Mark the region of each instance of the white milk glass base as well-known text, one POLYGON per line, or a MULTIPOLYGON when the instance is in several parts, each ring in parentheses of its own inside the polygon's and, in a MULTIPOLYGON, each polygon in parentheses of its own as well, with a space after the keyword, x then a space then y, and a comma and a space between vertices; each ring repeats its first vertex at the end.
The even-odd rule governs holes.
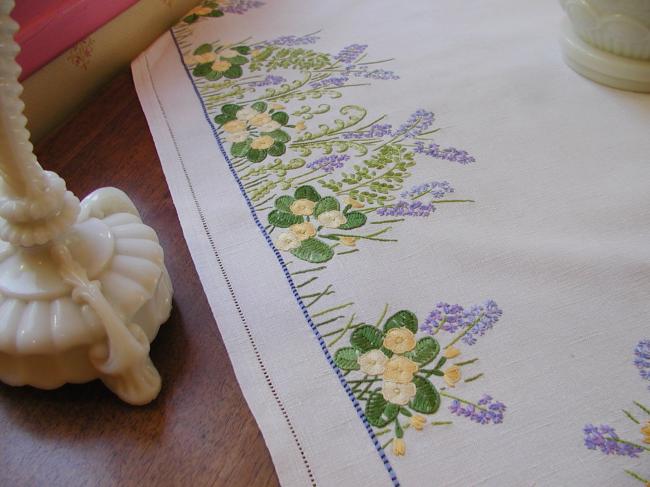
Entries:
POLYGON ((79 383, 100 379, 123 400, 134 405, 146 404, 156 398, 161 388, 161 379, 149 356, 149 347, 161 324, 167 320, 171 309, 172 287, 164 264, 163 253, 154 230, 143 224, 138 212, 126 194, 114 188, 105 188, 95 191, 81 202, 66 188, 65 182, 54 173, 42 169, 32 151, 20 96, 22 88, 18 82, 20 68, 14 60, 19 49, 12 37, 19 26, 9 17, 14 1, 0 2, 0 174, 3 178, 0 182, 0 381, 16 386, 29 385, 45 389, 56 388, 68 382, 79 383))
POLYGON ((599 83, 625 90, 641 92, 650 92, 650 0, 561 0, 560 2, 568 17, 563 23, 561 40, 564 56, 567 64, 580 74, 599 83))

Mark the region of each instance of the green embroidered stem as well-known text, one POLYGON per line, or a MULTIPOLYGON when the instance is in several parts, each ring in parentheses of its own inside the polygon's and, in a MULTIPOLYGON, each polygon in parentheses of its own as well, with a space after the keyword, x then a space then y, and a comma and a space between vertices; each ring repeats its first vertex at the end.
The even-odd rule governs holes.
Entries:
POLYGON ((447 316, 444 316, 442 320, 440 320, 440 321, 434 330, 433 329, 432 335, 436 335, 440 330, 442 326, 443 326, 445 322, 446 324, 447 316))
POLYGON ((376 382, 383 381, 383 378, 379 377, 375 377, 377 378, 367 378, 355 380, 351 380, 347 381, 349 385, 350 384, 371 384, 376 382))
POLYGON ((346 325, 341 331, 340 335, 339 335, 329 343, 326 346, 331 347, 340 340, 351 327, 355 317, 354 313, 346 325))
POLYGON ((471 377, 464 380, 465 383, 468 383, 476 380, 480 378, 485 374, 482 373, 480 373, 476 375, 471 377))
MULTIPOLYGON (((339 320, 345 317, 344 315, 340 315, 336 317, 316 324, 314 325, 317 327, 323 326, 339 320)), ((329 335, 325 335, 323 336, 327 336, 329 335)))
POLYGON ((481 314, 471 325, 467 327, 446 346, 444 348, 445 350, 449 348, 459 341, 463 337, 476 326, 483 317, 484 314, 481 314))
POLYGON ((439 204, 442 203, 463 203, 467 202, 474 203, 475 201, 476 200, 465 199, 467 200, 462 200, 458 199, 460 200, 432 200, 431 203, 439 204))
POLYGON ((398 241, 395 239, 382 239, 375 237, 382 234, 392 229, 392 227, 387 227, 379 231, 368 235, 343 234, 339 233, 320 235, 320 237, 330 239, 337 239, 334 237, 350 237, 378 241, 398 241))
POLYGON ((318 267, 309 269, 306 269, 290 273, 293 275, 301 274, 311 272, 319 271, 327 268, 327 266, 322 266, 318 267))
POLYGON ((636 401, 633 401, 634 404, 647 414, 650 415, 650 409, 640 403, 636 401))
POLYGON ((403 218, 399 219, 394 219, 378 221, 368 222, 371 224, 383 224, 390 223, 401 222, 405 220, 406 219, 403 218))
POLYGON ((318 279, 318 278, 319 277, 315 276, 310 279, 300 284, 296 285, 296 288, 300 288, 303 287, 308 284, 318 279))
POLYGON ((329 292, 332 286, 333 285, 328 285, 325 289, 325 290, 318 294, 304 296, 305 298, 308 297, 316 296, 314 300, 313 300, 308 304, 306 304, 306 308, 307 306, 308 308, 314 304, 324 296, 329 295, 334 293, 334 291, 330 292, 329 292))
POLYGON ((626 410, 622 410, 623 412, 629 419, 637 424, 641 424, 640 423, 631 413, 626 410))
POLYGON ((342 252, 338 252, 337 255, 344 255, 352 253, 357 252, 360 250, 358 249, 351 249, 353 250, 349 250, 342 252))
POLYGON ((450 425, 454 423, 451 421, 434 421, 430 423, 431 425, 435 426, 450 425))
POLYGON ((478 358, 475 358, 473 359, 461 362, 455 363, 455 365, 460 367, 462 366, 471 364, 476 362, 477 360, 478 362, 478 358))
POLYGON ((489 410, 475 403, 447 393, 443 391, 440 391, 440 395, 460 402, 474 407, 483 411, 487 411, 489 410))
POLYGON ((388 303, 386 303, 381 314, 378 319, 375 325, 373 326, 378 327, 379 327, 385 318, 388 311, 389 307, 388 303))
POLYGON ((391 438, 391 439, 387 441, 387 442, 382 445, 382 449, 386 449, 392 442, 394 438, 391 438))
POLYGON ((344 304, 329 308, 319 312, 311 315, 313 319, 314 318, 321 316, 328 313, 348 307, 354 304, 353 302, 349 302, 349 303, 344 304))
POLYGON ((650 484, 650 480, 649 480, 630 470, 624 470, 625 474, 626 473, 633 478, 642 482, 646 484, 650 484))
POLYGON ((375 432, 375 436, 380 436, 386 433, 390 432, 390 429, 388 428, 381 431, 375 432))

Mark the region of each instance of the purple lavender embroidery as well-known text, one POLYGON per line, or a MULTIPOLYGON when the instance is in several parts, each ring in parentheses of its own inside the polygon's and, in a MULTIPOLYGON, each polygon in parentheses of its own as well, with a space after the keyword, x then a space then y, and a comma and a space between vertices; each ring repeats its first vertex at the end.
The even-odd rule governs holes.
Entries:
POLYGON ((599 450, 608 455, 612 454, 636 458, 644 450, 637 446, 619 441, 620 439, 613 428, 607 425, 602 425, 598 427, 591 424, 586 424, 583 430, 585 435, 584 439, 584 443, 587 448, 591 450, 599 450))
POLYGON ((420 197, 426 194, 435 199, 441 198, 450 193, 454 193, 454 188, 446 181, 434 181, 414 186, 410 189, 401 193, 401 198, 410 198, 412 199, 420 197))
POLYGON ((448 148, 440 148, 439 144, 432 143, 427 146, 426 147, 422 141, 417 141, 414 148, 414 152, 424 154, 435 158, 442 159, 463 164, 467 164, 475 162, 475 158, 468 154, 466 151, 457 149, 452 147, 448 148))
POLYGON ((334 59, 342 63, 346 64, 350 64, 354 62, 365 50, 368 46, 364 44, 353 44, 343 48, 339 53, 334 56, 334 59))
POLYGON ((359 76, 366 78, 380 80, 396 80, 400 77, 392 71, 381 69, 376 69, 371 71, 365 71, 359 76))
POLYGON ((342 134, 344 139, 358 139, 379 138, 392 135, 392 125, 388 124, 373 124, 368 130, 364 131, 351 132, 342 134))
MULTIPOLYGON (((650 381, 650 339, 644 339, 639 342, 635 348, 634 353, 635 355, 634 364, 639 370, 641 377, 645 380, 650 381)), ((648 386, 649 391, 650 390, 650 386, 648 386)))
POLYGON ((264 5, 263 1, 253 0, 232 0, 229 5, 220 7, 224 13, 243 14, 247 11, 254 8, 258 8, 264 5))
POLYGON ((262 87, 272 85, 277 85, 286 81, 286 79, 281 76, 268 75, 262 80, 249 82, 250 85, 256 87, 262 87))
POLYGON ((478 337, 483 335, 492 328, 502 315, 502 311, 494 300, 489 300, 481 305, 473 305, 468 310, 457 304, 438 303, 433 311, 429 315, 420 328, 424 332, 431 334, 435 333, 439 329, 451 333, 455 333, 462 329, 467 330, 461 341, 468 345, 474 345, 478 337))
POLYGON ((377 210, 377 214, 383 216, 404 216, 427 217, 433 212, 435 211, 435 207, 431 204, 425 204, 420 201, 416 201, 410 202, 402 200, 393 205, 380 208, 377 210))
POLYGON ((278 37, 272 40, 266 41, 255 46, 257 48, 270 45, 281 46, 291 46, 304 45, 315 44, 319 38, 319 37, 312 34, 308 34, 301 36, 292 35, 282 36, 278 37))
POLYGON ((314 169, 320 169, 327 173, 331 173, 338 169, 343 167, 345 161, 349 160, 349 155, 332 155, 330 156, 325 156, 315 160, 308 163, 306 167, 314 169))
POLYGON ((339 87, 346 83, 350 79, 346 76, 332 76, 319 81, 312 82, 308 85, 314 89, 328 86, 339 87))
POLYGON ((453 400, 449 408, 451 413, 458 416, 467 418, 479 424, 499 424, 503 422, 506 407, 503 403, 496 401, 490 396, 486 394, 478 402, 478 406, 471 404, 464 404, 457 400, 453 400))
POLYGON ((420 135, 432 125, 434 120, 434 115, 432 112, 421 109, 416 110, 395 132, 395 136, 414 137, 420 135))

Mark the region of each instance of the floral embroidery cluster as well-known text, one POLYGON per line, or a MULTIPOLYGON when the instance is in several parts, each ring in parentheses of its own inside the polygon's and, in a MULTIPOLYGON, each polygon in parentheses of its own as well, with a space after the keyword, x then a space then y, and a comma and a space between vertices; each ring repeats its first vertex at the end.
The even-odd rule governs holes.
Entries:
POLYGON ((414 313, 403 309, 387 317, 388 305, 375 325, 369 325, 346 312, 355 302, 329 303, 337 293, 332 284, 323 285, 323 273, 329 261, 358 252, 373 244, 397 242, 385 234, 411 217, 426 219, 443 205, 473 203, 468 198, 451 199, 456 190, 449 181, 429 179, 409 187, 405 185, 418 162, 467 165, 476 161, 468 152, 439 144, 434 112, 419 107, 398 124, 389 123, 384 116, 372 116, 363 106, 339 102, 350 88, 398 80, 399 74, 377 66, 390 60, 370 60, 367 45, 354 42, 334 54, 317 50, 318 34, 287 35, 263 41, 212 42, 193 47, 191 25, 201 17, 219 17, 225 2, 204 2, 172 31, 184 54, 184 60, 246 194, 263 220, 276 248, 287 258, 286 263, 302 300, 355 395, 377 435, 388 435, 394 455, 406 454, 405 430, 452 424, 454 418, 464 418, 481 425, 502 423, 506 406, 485 393, 473 401, 457 395, 484 375, 476 370, 478 358, 460 359, 463 347, 473 344, 498 322, 502 312, 493 301, 467 308, 440 303, 420 326, 414 313), (347 343, 336 350, 333 346, 342 340, 347 343), (444 415, 440 421, 430 421, 430 417, 444 415))
POLYGON ((217 0, 219 1, 204 0, 196 7, 191 10, 183 17, 182 21, 188 24, 194 23, 201 18, 206 17, 221 17, 226 13, 242 14, 250 9, 257 8, 265 4, 263 2, 254 0, 217 0))
MULTIPOLYGON (((632 437, 625 439, 621 438, 614 428, 605 424, 598 425, 588 424, 583 429, 585 446, 591 450, 597 450, 607 455, 623 456, 633 458, 637 458, 642 455, 650 453, 650 408, 638 401, 633 401, 634 409, 630 410, 623 410, 625 417, 634 425, 631 433, 632 437)), ((644 339, 639 342, 634 351, 634 364, 640 371, 643 379, 648 380, 647 372, 650 367, 650 339, 644 339)), ((634 471, 626 469, 625 472, 631 477, 645 484, 646 487, 650 487, 650 477, 645 477, 634 471)))

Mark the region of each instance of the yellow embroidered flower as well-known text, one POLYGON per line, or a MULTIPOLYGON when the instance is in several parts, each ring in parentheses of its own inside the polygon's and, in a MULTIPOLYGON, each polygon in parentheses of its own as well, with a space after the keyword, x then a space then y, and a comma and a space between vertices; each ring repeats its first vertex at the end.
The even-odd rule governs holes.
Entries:
POLYGON ((344 201, 346 205, 350 205, 351 207, 356 209, 363 208, 364 204, 353 198, 349 196, 347 196, 344 201))
POLYGON ((293 202, 290 206, 290 210, 292 214, 302 216, 307 216, 312 215, 315 207, 315 202, 307 199, 298 199, 293 202))
POLYGON ((250 107, 246 107, 237 111, 236 116, 237 119, 247 121, 249 120, 256 115, 260 113, 254 109, 250 107))
POLYGON ((268 135, 264 135, 256 138, 251 142, 251 149, 261 150, 270 148, 274 144, 274 139, 268 135))
POLYGON ((227 133, 225 137, 225 141, 232 143, 244 142, 248 137, 248 133, 246 132, 235 132, 233 133, 227 133))
POLYGON ((410 426, 419 431, 423 429, 426 424, 426 418, 420 415, 413 415, 410 419, 410 426))
POLYGON ((393 440, 392 449, 393 453, 397 456, 404 456, 406 452, 406 448, 405 441, 401 438, 396 438, 393 440))
POLYGON ((382 389, 382 395, 386 401, 399 405, 406 405, 416 393, 416 386, 412 383, 403 384, 387 380, 385 380, 382 389))
POLYGON ((395 353, 400 354, 410 351, 415 347, 416 342, 415 335, 408 329, 404 327, 394 328, 389 330, 383 342, 383 346, 395 353))
POLYGON ((201 6, 194 8, 187 13, 186 16, 195 15, 202 16, 210 14, 213 10, 209 7, 201 6))
POLYGON ((456 357, 461 353, 460 350, 452 346, 445 349, 443 353, 443 356, 448 359, 451 359, 456 357))
POLYGON ((452 365, 445 370, 443 378, 446 384, 450 387, 455 387, 455 384, 460 381, 461 377, 461 372, 460 367, 456 365, 452 365))
POLYGON ((275 130, 279 129, 281 126, 281 124, 273 120, 271 120, 271 121, 265 124, 260 126, 259 129, 262 132, 272 132, 275 130))
POLYGON ((224 72, 226 71, 232 66, 231 63, 225 60, 218 60, 213 63, 211 67, 213 71, 218 72, 224 72))
POLYGON ((359 364, 361 371, 368 375, 379 375, 383 373, 385 368, 385 364, 389 360, 381 350, 375 349, 367 352, 358 357, 357 362, 359 364))
POLYGON ((305 121, 303 121, 301 120, 295 124, 295 130, 299 132, 304 131, 306 128, 305 121))
POLYGON ((298 237, 292 232, 286 232, 280 234, 277 239, 275 243, 276 247, 280 250, 287 251, 294 249, 300 246, 300 241, 298 237))
POLYGON ((643 442, 647 444, 650 444, 650 421, 646 421, 646 424, 641 428, 641 432, 644 436, 643 442))
POLYGON ((393 381, 397 383, 404 384, 411 382, 413 378, 413 374, 418 370, 418 365, 414 362, 407 358, 399 355, 395 355, 386 362, 383 378, 389 381, 393 381))
POLYGON ((343 214, 343 213, 337 210, 331 210, 320 214, 318 217, 318 222, 322 225, 327 228, 337 228, 346 223, 347 219, 343 214))
POLYGON ((297 236, 299 240, 303 241, 316 235, 316 229, 312 223, 308 222, 303 222, 305 223, 295 224, 290 227, 290 230, 297 236))
POLYGON ((356 241, 359 239, 355 237, 345 236, 339 238, 339 242, 343 245, 353 247, 357 246, 356 245, 356 241))
POLYGON ((256 127, 260 127, 272 121, 271 117, 269 114, 265 113, 259 113, 255 115, 249 120, 250 124, 256 127))
POLYGON ((223 125, 222 127, 224 131, 232 133, 245 131, 247 127, 246 121, 241 120, 231 120, 223 125))
POLYGON ((190 55, 184 56, 185 63, 189 65, 209 63, 214 61, 218 58, 214 52, 210 52, 197 55, 190 55))
POLYGON ((220 57, 225 58, 232 58, 239 55, 240 54, 236 51, 232 49, 226 48, 218 53, 220 57))
POLYGON ((271 109, 276 110, 282 110, 286 107, 284 105, 277 103, 271 103, 270 106, 271 109))

